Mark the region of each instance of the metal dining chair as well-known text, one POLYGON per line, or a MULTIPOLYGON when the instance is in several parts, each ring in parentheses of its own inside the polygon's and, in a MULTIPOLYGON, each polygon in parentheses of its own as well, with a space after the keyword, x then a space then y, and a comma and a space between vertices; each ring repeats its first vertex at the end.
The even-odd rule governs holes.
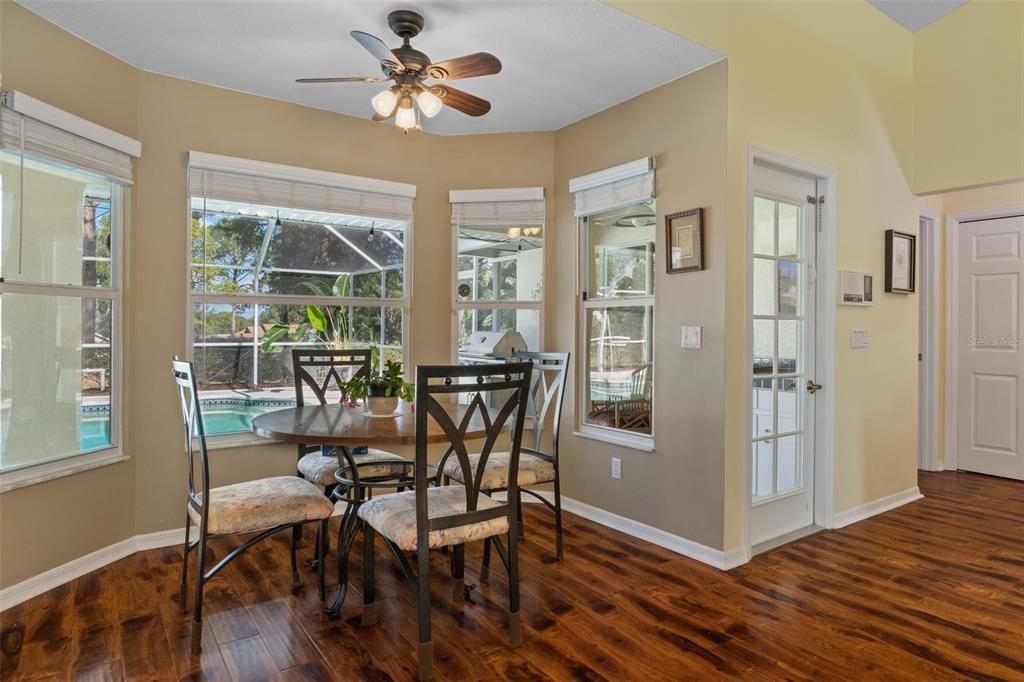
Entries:
POLYGON ((383 495, 362 503, 357 512, 363 523, 363 625, 376 623, 374 575, 375 567, 375 538, 378 533, 398 550, 415 552, 418 566, 414 586, 417 591, 419 643, 418 647, 419 679, 433 679, 433 652, 430 603, 430 549, 451 547, 451 571, 454 579, 453 598, 464 599, 464 544, 489 538, 495 544, 508 572, 508 622, 510 645, 518 648, 522 640, 519 594, 518 541, 518 464, 533 364, 529 362, 459 366, 421 366, 417 368, 416 392, 416 445, 414 467, 414 490, 383 495), (486 436, 477 460, 485 469, 495 444, 511 424, 510 448, 506 461, 509 496, 505 502, 496 501, 481 491, 479 475, 474 478, 465 436, 474 418, 483 421, 486 436), (434 470, 428 464, 428 419, 432 417, 443 430, 467 481, 465 485, 432 486, 434 470), (457 425, 438 398, 472 395, 467 409, 457 425), (489 409, 483 396, 487 394, 495 405, 489 409), (507 534, 507 550, 499 537, 507 534))
MULTIPOLYGON (((521 515, 521 494, 527 493, 541 501, 554 513, 556 558, 563 559, 563 531, 559 468, 559 430, 570 357, 569 353, 522 352, 514 356, 513 360, 533 362, 533 370, 528 413, 532 426, 532 447, 522 447, 518 467, 518 493, 520 497, 519 511, 521 515), (553 485, 553 494, 551 500, 530 487, 553 485), (543 436, 546 430, 551 435, 546 446, 543 436)), ((507 463, 510 452, 493 452, 487 460, 482 475, 478 475, 480 455, 469 455, 469 462, 473 477, 479 476, 479 488, 488 495, 508 490, 507 463)), ((462 483, 466 480, 460 461, 447 455, 438 463, 445 479, 462 483)), ((481 580, 486 580, 490 563, 491 541, 485 541, 481 580)))
MULTIPOLYGON (((264 478, 210 489, 208 452, 201 408, 193 364, 175 359, 172 364, 172 372, 178 390, 185 430, 185 440, 188 468, 188 485, 183 558, 179 599, 182 612, 187 611, 188 558, 192 550, 197 549, 197 558, 191 648, 193 654, 200 654, 201 648, 203 595, 205 584, 243 552, 264 539, 283 530, 292 529, 291 564, 293 585, 300 586, 296 560, 296 548, 301 528, 305 523, 318 522, 321 535, 326 536, 328 520, 335 507, 314 484, 292 476, 264 478), (207 541, 213 536, 243 533, 257 533, 230 552, 210 569, 206 571, 207 541), (192 525, 198 528, 198 539, 190 541, 192 525)), ((325 571, 320 571, 319 594, 321 602, 325 601, 325 571)), ((317 554, 322 566, 324 555, 323 544, 317 543, 317 554)))
MULTIPOLYGON (((371 373, 372 354, 370 349, 293 349, 292 356, 297 406, 305 406, 305 389, 309 389, 321 405, 326 405, 330 393, 337 393, 342 404, 348 400, 347 382, 356 377, 367 376, 371 373)), ((299 476, 317 485, 328 498, 334 499, 333 491, 338 484, 336 475, 342 459, 333 447, 316 445, 299 444, 297 469, 299 476)), ((350 452, 351 459, 358 467, 359 476, 364 479, 401 477, 407 472, 403 458, 397 454, 369 447, 365 452, 350 452)), ((319 533, 318 542, 323 543, 325 553, 329 548, 329 537, 319 533)))

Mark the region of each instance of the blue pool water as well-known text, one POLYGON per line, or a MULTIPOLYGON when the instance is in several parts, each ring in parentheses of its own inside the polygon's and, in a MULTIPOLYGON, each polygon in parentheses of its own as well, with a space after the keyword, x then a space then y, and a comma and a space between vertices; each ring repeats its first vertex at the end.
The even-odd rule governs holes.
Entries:
MULTIPOLYGON (((269 400, 216 399, 201 401, 205 431, 208 436, 249 431, 252 418, 266 411, 294 406, 294 401, 286 400, 269 400)), ((90 450, 110 446, 111 440, 109 409, 105 406, 86 409, 82 416, 80 428, 80 442, 82 450, 90 450)))

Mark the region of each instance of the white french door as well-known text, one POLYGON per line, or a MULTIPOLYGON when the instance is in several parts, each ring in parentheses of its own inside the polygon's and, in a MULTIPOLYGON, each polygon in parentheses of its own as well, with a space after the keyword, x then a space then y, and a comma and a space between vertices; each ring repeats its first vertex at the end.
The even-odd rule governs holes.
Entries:
POLYGON ((957 377, 957 468, 992 475, 1024 480, 1024 402, 1024 353, 1021 323, 1024 317, 1024 216, 959 223, 957 238, 957 377))
POLYGON ((755 545, 813 525, 814 511, 814 394, 819 388, 814 379, 816 288, 815 284, 817 180, 755 163, 752 180, 752 312, 751 385, 752 394, 750 543, 755 545))

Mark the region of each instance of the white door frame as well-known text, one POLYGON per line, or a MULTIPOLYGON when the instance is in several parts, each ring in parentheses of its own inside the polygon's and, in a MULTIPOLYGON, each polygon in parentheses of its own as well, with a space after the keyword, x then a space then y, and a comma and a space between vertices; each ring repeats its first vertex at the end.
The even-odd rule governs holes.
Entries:
POLYGON ((958 372, 959 327, 958 290, 959 253, 957 246, 957 238, 960 223, 979 220, 994 219, 1024 215, 1024 203, 1009 206, 947 214, 945 239, 946 259, 948 272, 945 289, 947 322, 946 356, 945 369, 946 382, 945 447, 943 467, 947 470, 956 470, 958 466, 957 448, 958 440, 958 405, 956 387, 958 372))
POLYGON ((921 320, 919 326, 924 332, 919 341, 919 351, 924 356, 919 365, 921 384, 921 394, 919 398, 919 457, 918 468, 927 471, 941 471, 943 467, 938 449, 939 426, 941 422, 938 391, 940 362, 938 356, 938 342, 941 337, 939 322, 939 293, 941 285, 941 245, 943 240, 939 213, 922 208, 919 219, 928 225, 922 226, 918 241, 922 246, 919 271, 921 320))
MULTIPOLYGON (((817 236, 817 256, 815 268, 817 291, 815 350, 815 380, 824 387, 815 402, 814 471, 814 505, 813 524, 825 528, 834 528, 835 389, 835 276, 836 170, 819 166, 755 145, 748 145, 747 178, 747 248, 745 252, 748 284, 746 294, 745 349, 751 349, 753 340, 752 316, 748 312, 753 310, 753 296, 750 284, 753 280, 753 267, 750 247, 753 243, 753 178, 755 161, 772 165, 786 171, 813 176, 825 185, 825 208, 821 215, 822 229, 817 236)), ((749 442, 746 437, 747 447, 743 458, 745 514, 744 533, 744 547, 748 557, 751 550, 750 525, 752 514, 752 471, 749 442)), ((748 386, 745 392, 745 423, 749 429, 754 397, 748 386)))

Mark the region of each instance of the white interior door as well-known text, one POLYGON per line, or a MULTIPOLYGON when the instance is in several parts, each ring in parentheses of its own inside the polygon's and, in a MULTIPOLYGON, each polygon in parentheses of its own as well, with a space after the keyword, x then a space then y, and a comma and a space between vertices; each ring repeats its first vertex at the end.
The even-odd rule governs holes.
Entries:
POLYGON ((816 179, 755 164, 753 177, 752 244, 752 369, 751 376, 752 404, 751 457, 752 474, 750 536, 752 546, 813 525, 814 459, 814 391, 815 310, 816 206, 808 200, 818 196, 816 179))
POLYGON ((958 317, 957 364, 957 466, 961 469, 992 475, 1024 480, 1024 455, 1021 451, 1024 435, 1022 392, 1024 385, 1024 356, 1021 322, 1024 317, 1024 216, 959 223, 958 235, 957 312, 958 317))

